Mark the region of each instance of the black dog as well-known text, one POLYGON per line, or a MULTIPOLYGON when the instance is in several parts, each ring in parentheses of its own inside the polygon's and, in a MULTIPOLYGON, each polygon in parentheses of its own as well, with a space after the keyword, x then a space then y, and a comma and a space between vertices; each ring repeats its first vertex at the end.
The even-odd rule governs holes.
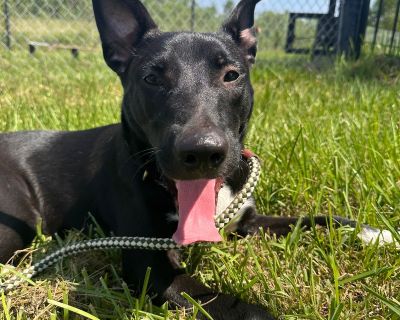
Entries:
MULTIPOLYGON (((140 0, 93 0, 94 10, 106 62, 120 77, 124 90, 121 124, 75 132, 26 132, 1 134, 0 142, 0 262, 6 262, 15 251, 27 245, 34 238, 36 225, 41 219, 45 233, 50 234, 69 228, 81 228, 89 211, 104 228, 118 236, 174 237, 178 242, 187 243, 199 240, 218 241, 218 235, 201 230, 192 238, 193 227, 177 227, 177 222, 170 218, 170 214, 176 212, 176 192, 192 192, 201 185, 213 190, 217 181, 224 180, 233 192, 241 188, 245 178, 246 167, 241 158, 242 145, 253 104, 253 94, 248 72, 256 57, 256 40, 252 32, 255 5, 260 0, 242 0, 218 33, 161 33, 140 0)), ((173 305, 187 307, 191 305, 179 294, 184 291, 205 304, 205 309, 216 319, 268 319, 272 317, 260 307, 244 303, 231 296, 216 293, 184 274, 179 270, 171 252, 123 251, 124 280, 133 285, 142 279, 148 266, 152 268, 152 287, 158 294, 159 302, 169 300, 173 305)), ((257 232, 260 226, 278 235, 286 234, 297 219, 257 215, 253 205, 247 204, 235 231, 244 235, 257 232)), ((326 217, 317 217, 315 223, 326 224, 326 217)), ((215 196, 207 192, 209 202, 215 202, 215 196)), ((311 225, 310 219, 303 219, 303 225, 311 225)), ((338 219, 342 223, 352 223, 338 219)))

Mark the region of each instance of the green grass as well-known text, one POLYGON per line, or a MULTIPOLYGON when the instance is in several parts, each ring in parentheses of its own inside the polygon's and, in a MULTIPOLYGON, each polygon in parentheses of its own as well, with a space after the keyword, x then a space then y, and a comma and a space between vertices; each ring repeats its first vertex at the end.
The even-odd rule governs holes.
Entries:
MULTIPOLYGON (((398 60, 368 57, 357 63, 340 62, 334 67, 321 62, 317 67, 306 61, 293 58, 283 63, 261 61, 252 74, 255 91, 255 108, 246 144, 263 159, 263 175, 256 195, 260 212, 272 215, 310 215, 322 213, 346 216, 377 227, 400 226, 400 146, 399 65, 398 60)), ((189 249, 183 266, 198 279, 216 289, 238 296, 247 301, 261 304, 283 319, 400 319, 400 256, 393 246, 382 247, 362 245, 352 230, 315 229, 303 232, 296 227, 288 237, 276 239, 266 235, 227 242, 204 249, 189 249)), ((24 52, 0 52, 0 130, 55 129, 70 130, 88 128, 118 121, 121 92, 119 81, 106 67, 100 56, 85 53, 76 61, 65 52, 60 55, 39 53, 34 60, 24 52)), ((0 319, 185 319, 184 311, 168 312, 166 307, 153 307, 145 287, 135 295, 130 293, 120 278, 119 252, 97 252, 65 260, 36 278, 34 287, 28 284, 0 299, 0 319)), ((72 231, 64 240, 39 235, 33 246, 19 255, 24 257, 20 267, 30 264, 62 244, 86 237, 72 231)), ((6 279, 8 268, 0 270, 0 278, 6 279)), ((90 236, 95 236, 101 232, 94 227, 90 236)))
POLYGON ((47 42, 51 44, 57 44, 72 45, 87 49, 98 48, 99 44, 98 37, 98 33, 96 29, 94 19, 88 19, 86 20, 77 18, 73 20, 71 19, 58 19, 43 17, 40 18, 32 16, 22 18, 12 17, 11 22, 12 45, 19 47, 19 46, 27 49, 27 45, 29 41, 47 42))

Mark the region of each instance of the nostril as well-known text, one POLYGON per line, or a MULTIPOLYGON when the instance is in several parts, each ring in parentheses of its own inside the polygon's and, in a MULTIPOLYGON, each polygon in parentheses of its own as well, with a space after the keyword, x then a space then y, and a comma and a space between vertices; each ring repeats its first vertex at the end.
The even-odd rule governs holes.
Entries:
POLYGON ((222 153, 216 152, 211 155, 209 159, 210 160, 210 164, 214 167, 216 167, 218 166, 224 161, 225 157, 222 153))
POLYGON ((184 160, 184 164, 189 167, 194 167, 198 165, 198 161, 197 157, 193 154, 187 154, 184 160))

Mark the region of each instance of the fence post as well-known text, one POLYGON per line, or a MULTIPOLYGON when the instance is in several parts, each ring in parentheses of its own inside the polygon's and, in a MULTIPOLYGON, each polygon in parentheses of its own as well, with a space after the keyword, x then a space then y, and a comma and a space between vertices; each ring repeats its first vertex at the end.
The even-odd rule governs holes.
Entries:
POLYGON ((5 42, 8 49, 11 49, 11 38, 10 19, 10 14, 8 0, 4 0, 4 5, 3 10, 4 8, 5 24, 5 42))
POLYGON ((338 49, 339 54, 345 54, 346 57, 351 58, 358 59, 361 53, 361 48, 365 35, 369 10, 370 0, 343 0, 341 3, 341 9, 339 26, 338 49))
POLYGON ((396 9, 395 16, 393 24, 392 32, 389 49, 389 54, 392 54, 393 48, 394 39, 396 32, 398 21, 400 6, 400 0, 398 0, 397 3, 396 9))
POLYGON ((383 0, 379 0, 379 4, 378 9, 376 16, 375 26, 373 38, 372 43, 372 52, 374 51, 376 44, 377 36, 379 28, 381 15, 382 13, 383 4, 383 0))
POLYGON ((191 27, 190 29, 193 33, 194 31, 195 27, 195 23, 196 15, 195 17, 196 1, 194 0, 192 0, 191 5, 191 27))

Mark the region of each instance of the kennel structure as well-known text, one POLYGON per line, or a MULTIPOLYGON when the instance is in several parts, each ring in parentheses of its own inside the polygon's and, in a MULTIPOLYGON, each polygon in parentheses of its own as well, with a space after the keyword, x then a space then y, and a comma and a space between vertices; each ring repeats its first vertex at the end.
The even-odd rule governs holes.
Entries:
POLYGON ((285 48, 285 53, 320 55, 337 54, 357 58, 360 56, 363 41, 365 37, 368 19, 370 4, 370 0, 329 0, 328 11, 324 13, 289 12, 289 17, 285 48), (295 44, 297 38, 296 31, 296 23, 300 20, 316 20, 316 25, 315 36, 310 47, 296 47, 295 44))

